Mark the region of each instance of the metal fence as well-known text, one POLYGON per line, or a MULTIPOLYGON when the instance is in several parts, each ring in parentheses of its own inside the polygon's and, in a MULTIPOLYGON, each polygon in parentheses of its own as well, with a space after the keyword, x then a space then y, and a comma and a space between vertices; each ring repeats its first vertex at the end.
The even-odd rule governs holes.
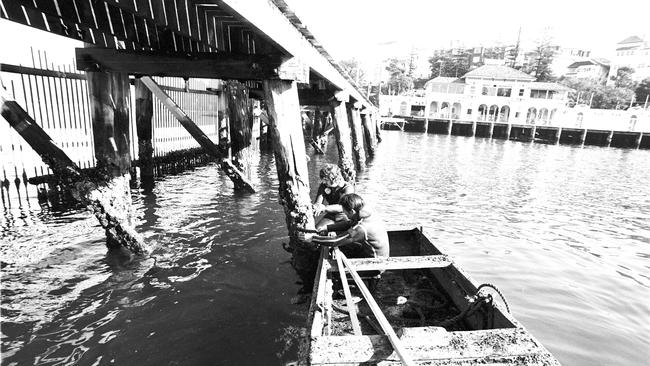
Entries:
MULTIPOLYGON (((55 144, 82 168, 90 168, 95 166, 94 148, 88 88, 85 73, 76 71, 75 65, 56 65, 48 63, 46 52, 32 52, 32 66, 0 64, 0 75, 5 88, 12 94, 14 98, 50 136, 55 144)), ((4 121, 0 121, 0 181, 3 207, 7 208, 18 205, 37 196, 38 187, 28 184, 27 179, 49 175, 51 171, 25 141, 4 121)), ((206 89, 218 87, 218 80, 192 79, 187 82, 180 78, 155 78, 162 88, 194 121, 214 143, 218 144, 218 95, 206 89)), ((176 151, 199 147, 198 143, 187 133, 161 102, 154 98, 153 137, 154 157, 161 157, 176 151)), ((131 158, 138 159, 138 149, 135 118, 135 94, 132 86, 130 112, 131 158)))

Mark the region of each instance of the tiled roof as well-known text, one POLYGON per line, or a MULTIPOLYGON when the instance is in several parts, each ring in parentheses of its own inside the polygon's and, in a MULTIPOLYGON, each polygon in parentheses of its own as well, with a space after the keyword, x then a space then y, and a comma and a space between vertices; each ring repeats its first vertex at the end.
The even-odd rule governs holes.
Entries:
POLYGON ((634 43, 643 42, 643 39, 635 35, 633 36, 627 37, 627 38, 617 43, 619 44, 634 43))
POLYGON ((568 68, 576 68, 580 66, 590 65, 594 65, 609 66, 610 64, 609 60, 602 58, 595 58, 587 60, 577 61, 568 66, 568 68))
POLYGON ((499 79, 503 79, 531 81, 536 79, 532 76, 520 71, 513 68, 501 65, 485 65, 480 67, 465 74, 462 78, 476 78, 499 79))
POLYGON ((452 77, 443 77, 439 76, 426 82, 425 87, 428 85, 435 83, 441 83, 443 84, 452 83, 458 80, 458 78, 452 77))

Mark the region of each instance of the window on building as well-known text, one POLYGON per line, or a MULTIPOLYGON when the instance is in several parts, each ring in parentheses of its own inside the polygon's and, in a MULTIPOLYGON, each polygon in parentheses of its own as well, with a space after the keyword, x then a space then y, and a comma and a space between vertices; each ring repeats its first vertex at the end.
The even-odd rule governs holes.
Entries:
POLYGON ((530 98, 545 99, 546 99, 547 91, 545 90, 540 90, 532 89, 530 94, 530 98))
POLYGON ((520 114, 521 113, 517 112, 515 114, 515 118, 518 118, 520 114))
POLYGON ((472 114, 472 109, 467 109, 467 114, 470 115, 472 114))
POLYGON ((497 96, 504 97, 510 97, 511 95, 512 88, 498 88, 497 91, 497 96))
POLYGON ((519 97, 524 96, 524 89, 519 89, 519 96, 521 96, 519 97))
POLYGON ((496 86, 488 87, 489 86, 484 86, 482 89, 482 95, 489 96, 495 96, 497 91, 497 90, 496 86))

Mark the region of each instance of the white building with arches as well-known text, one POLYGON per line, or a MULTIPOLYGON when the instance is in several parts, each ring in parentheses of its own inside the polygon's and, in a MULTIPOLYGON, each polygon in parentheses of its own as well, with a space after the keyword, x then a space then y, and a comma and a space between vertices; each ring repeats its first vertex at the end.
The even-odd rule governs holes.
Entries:
POLYGON ((571 89, 558 83, 534 82, 535 78, 521 71, 503 65, 485 65, 469 72, 460 78, 439 77, 431 80, 425 84, 425 96, 382 96, 380 107, 381 115, 437 119, 448 119, 461 121, 498 122, 513 124, 538 124, 542 125, 551 123, 565 107, 568 99, 568 93, 571 89))

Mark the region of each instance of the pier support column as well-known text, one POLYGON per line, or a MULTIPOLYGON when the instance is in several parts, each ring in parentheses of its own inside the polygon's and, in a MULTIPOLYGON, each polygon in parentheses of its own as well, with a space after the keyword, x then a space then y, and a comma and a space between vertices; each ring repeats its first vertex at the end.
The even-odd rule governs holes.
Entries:
POLYGON ((477 122, 475 120, 473 123, 472 121, 472 126, 471 135, 472 133, 471 137, 475 137, 476 135, 477 126, 477 122))
POLYGON ((448 128, 447 133, 450 137, 452 133, 452 131, 453 123, 450 118, 448 125, 448 128))
POLYGON ((348 103, 348 112, 352 139, 353 147, 353 152, 355 159, 357 171, 361 171, 365 170, 366 164, 366 158, 363 140, 363 135, 359 110, 360 104, 357 102, 353 103, 348 103))
POLYGON ((374 138, 372 133, 373 129, 372 130, 371 115, 365 110, 360 114, 361 118, 364 139, 368 154, 369 157, 374 157, 376 144, 374 142, 374 138))
MULTIPOLYGON (((92 195, 97 201, 102 202, 101 207, 117 221, 130 226, 132 222, 133 212, 129 182, 130 178, 131 160, 129 148, 130 135, 129 122, 130 85, 128 74, 118 73, 87 72, 88 90, 90 103, 97 172, 98 176, 106 183, 97 186, 92 195)), ((125 246, 124 238, 119 232, 119 227, 105 227, 107 238, 106 244, 111 249, 118 249, 125 246)), ((135 248, 136 252, 142 248, 135 248)))
POLYGON ((562 132, 562 128, 560 127, 558 127, 556 138, 555 144, 557 145, 560 144, 561 136, 562 132))
POLYGON ((510 139, 511 130, 512 128, 512 124, 508 123, 506 127, 505 139, 508 140, 510 139))
MULTIPOLYGON (((587 133, 587 129, 584 129, 581 134, 580 143, 581 147, 584 147, 586 139, 587 133)), ((560 138, 558 135, 558 144, 560 139, 560 138)))
POLYGON ((265 97, 268 107, 270 126, 279 183, 279 197, 285 213, 285 219, 289 236, 289 249, 292 253, 292 264, 302 281, 306 290, 311 290, 316 270, 318 257, 317 245, 313 245, 299 241, 297 228, 315 229, 315 225, 311 202, 307 161, 298 95, 297 82, 290 80, 265 80, 263 84, 265 97))
MULTIPOLYGON (((113 193, 129 189, 129 178, 113 180, 110 175, 103 174, 91 177, 86 176, 81 170, 60 148, 56 146, 46 132, 29 116, 25 110, 8 95, 4 89, 0 86, 0 110, 2 115, 9 123, 25 140, 52 170, 58 179, 58 184, 72 191, 73 196, 87 206, 93 213, 106 233, 108 245, 123 247, 135 254, 145 254, 147 250, 142 239, 135 231, 128 221, 126 215, 121 209, 121 203, 130 205, 130 195, 126 192, 117 195, 120 201, 116 202, 112 200, 113 193)), ((100 113, 105 108, 109 115, 113 110, 111 105, 97 106, 100 113)), ((128 127, 128 112, 126 122, 128 127)))
POLYGON ((488 138, 491 139, 493 138, 494 129, 495 123, 490 123, 488 135, 488 138))
POLYGON ((251 179, 251 169, 254 157, 258 155, 252 147, 252 125, 253 118, 251 104, 248 87, 237 81, 228 80, 224 82, 223 89, 223 96, 225 100, 225 112, 228 118, 230 137, 231 156, 232 162, 244 175, 249 182, 251 179))
POLYGON ((635 145, 634 147, 635 149, 639 149, 643 138, 643 132, 639 132, 639 134, 635 141, 635 145))
POLYGON ((609 132, 607 137, 606 140, 606 146, 609 147, 611 146, 611 144, 613 137, 614 132, 613 130, 609 132))
POLYGON ((531 143, 535 141, 536 129, 536 125, 533 125, 531 129, 531 141, 530 141, 531 143))
POLYGON ((346 102, 349 98, 342 93, 337 93, 330 103, 332 110, 333 121, 339 159, 338 164, 341 170, 344 179, 349 183, 355 184, 356 176, 356 171, 353 159, 353 155, 351 133, 349 125, 346 104, 346 102))
MULTIPOLYGON (((220 160, 220 166, 224 172, 231 180, 234 184, 235 190, 245 191, 251 193, 256 193, 249 181, 245 179, 243 174, 229 159, 225 152, 214 144, 214 143, 174 101, 162 90, 154 80, 147 76, 142 76, 141 80, 170 112, 185 129, 208 154, 220 160)), ((223 102, 224 99, 221 95, 219 103, 223 102)), ((221 129, 219 135, 221 139, 221 129)), ((225 127, 228 128, 228 123, 225 127)))
POLYGON ((135 81, 136 118, 136 122, 138 142, 138 163, 140 170, 140 179, 143 186, 151 186, 154 178, 153 155, 152 134, 153 130, 152 127, 153 105, 152 92, 137 78, 135 81))

